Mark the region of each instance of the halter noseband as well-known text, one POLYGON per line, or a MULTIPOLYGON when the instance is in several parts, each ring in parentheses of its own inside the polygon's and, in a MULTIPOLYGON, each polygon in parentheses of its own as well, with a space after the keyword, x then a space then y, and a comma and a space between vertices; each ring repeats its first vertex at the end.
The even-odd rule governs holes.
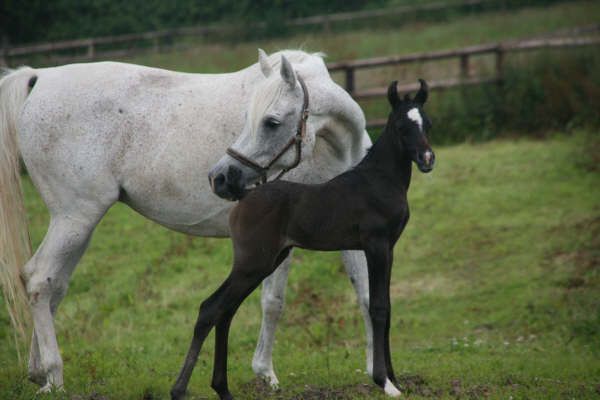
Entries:
POLYGON ((297 77, 303 92, 303 103, 300 120, 299 120, 295 136, 293 136, 277 155, 264 167, 230 147, 226 151, 227 154, 241 163, 257 171, 261 177, 261 183, 267 183, 267 174, 269 170, 277 160, 279 160, 290 148, 295 145, 296 153, 296 157, 294 161, 291 165, 286 167, 279 173, 275 179, 276 180, 280 179, 284 174, 298 166, 301 160, 301 151, 302 141, 305 135, 306 127, 306 123, 309 113, 308 109, 309 103, 309 95, 305 84, 302 78, 298 74, 297 77))

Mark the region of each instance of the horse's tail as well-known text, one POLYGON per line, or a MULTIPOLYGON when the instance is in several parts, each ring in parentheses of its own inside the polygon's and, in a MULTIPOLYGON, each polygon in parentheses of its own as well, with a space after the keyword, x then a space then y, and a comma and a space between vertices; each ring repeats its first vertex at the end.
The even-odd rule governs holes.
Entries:
POLYGON ((20 178, 20 160, 16 130, 17 119, 27 96, 35 83, 37 78, 33 69, 26 67, 7 72, 0 80, 0 282, 11 322, 15 330, 15 335, 25 339, 31 321, 27 295, 25 285, 21 277, 21 269, 31 256, 31 248, 20 178))

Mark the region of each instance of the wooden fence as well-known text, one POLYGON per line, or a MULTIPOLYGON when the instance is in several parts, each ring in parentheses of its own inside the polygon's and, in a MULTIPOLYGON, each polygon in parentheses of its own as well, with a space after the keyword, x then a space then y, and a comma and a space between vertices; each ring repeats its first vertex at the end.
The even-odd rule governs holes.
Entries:
MULTIPOLYGON (((360 70, 399 65, 455 59, 459 62, 460 77, 438 80, 427 80, 430 90, 439 90, 461 86, 476 85, 502 82, 505 55, 511 53, 545 49, 571 48, 596 45, 600 45, 600 36, 590 36, 586 37, 553 37, 496 43, 473 46, 457 49, 383 57, 336 62, 327 64, 331 73, 342 72, 344 75, 345 89, 357 100, 386 96, 387 87, 379 87, 357 90, 356 85, 355 71, 360 70), (471 57, 488 54, 495 57, 493 76, 474 76, 471 66, 471 57)), ((398 91, 403 92, 418 90, 418 83, 398 84, 398 91)), ((368 129, 385 125, 386 120, 382 119, 369 120, 368 129)))
MULTIPOLYGON (((175 39, 185 37, 201 37, 212 34, 226 34, 235 31, 235 26, 221 24, 168 29, 148 32, 61 41, 22 46, 4 47, 0 49, 0 65, 10 65, 12 60, 17 59, 21 61, 29 56, 42 54, 49 55, 59 52, 69 52, 78 54, 58 55, 50 58, 51 62, 59 62, 90 61, 102 58, 121 57, 131 55, 141 51, 153 50, 157 51, 172 47, 175 39), (141 42, 150 42, 150 47, 135 47, 141 42), (115 49, 114 46, 126 46, 122 49, 115 49)), ((402 6, 380 9, 338 13, 293 19, 285 22, 286 26, 292 28, 296 27, 321 26, 323 30, 328 31, 333 23, 355 22, 372 18, 393 17, 401 17, 411 13, 442 12, 460 9, 471 9, 498 6, 505 4, 496 0, 465 0, 461 1, 442 1, 413 6, 402 6)), ((266 28, 265 23, 253 23, 248 28, 266 28)))

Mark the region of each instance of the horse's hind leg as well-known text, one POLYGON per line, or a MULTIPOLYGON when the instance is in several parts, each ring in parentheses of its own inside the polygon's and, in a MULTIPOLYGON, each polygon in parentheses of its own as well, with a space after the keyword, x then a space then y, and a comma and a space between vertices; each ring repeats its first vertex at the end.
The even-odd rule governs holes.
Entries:
POLYGON ((344 265, 356 292, 358 303, 364 319, 366 343, 366 369, 368 374, 372 377, 373 367, 373 328, 369 311, 369 280, 367 262, 364 251, 351 250, 347 250, 341 252, 344 265))
POLYGON ((85 250, 92 232, 99 218, 81 217, 54 215, 51 219, 48 231, 42 243, 30 261, 25 265, 24 272, 34 326, 29 367, 29 372, 31 380, 43 386, 41 391, 48 391, 55 387, 62 388, 63 380, 62 361, 57 343, 53 317, 60 302, 66 293, 70 276, 72 272, 85 250))
POLYGON ((262 321, 259 339, 257 345, 252 362, 253 371, 268 382, 272 388, 277 389, 279 382, 274 371, 272 359, 273 348, 277 324, 283 312, 285 301, 285 290, 292 256, 288 256, 277 268, 274 272, 263 281, 261 297, 262 315, 262 321))

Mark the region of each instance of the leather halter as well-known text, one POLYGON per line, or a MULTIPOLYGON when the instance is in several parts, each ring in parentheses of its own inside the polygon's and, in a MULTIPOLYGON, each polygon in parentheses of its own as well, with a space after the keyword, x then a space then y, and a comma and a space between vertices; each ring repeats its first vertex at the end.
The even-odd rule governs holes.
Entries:
POLYGON ((261 177, 260 183, 267 183, 267 173, 274 163, 282 157, 291 147, 295 145, 296 157, 293 163, 285 168, 276 176, 275 180, 280 179, 284 174, 298 166, 301 160, 301 153, 302 141, 305 135, 306 127, 306 123, 309 113, 308 109, 309 103, 309 95, 305 83, 298 74, 297 77, 303 92, 303 104, 301 113, 301 117, 298 123, 296 133, 281 150, 266 166, 262 166, 256 162, 230 147, 226 151, 227 154, 241 163, 257 171, 261 177))

